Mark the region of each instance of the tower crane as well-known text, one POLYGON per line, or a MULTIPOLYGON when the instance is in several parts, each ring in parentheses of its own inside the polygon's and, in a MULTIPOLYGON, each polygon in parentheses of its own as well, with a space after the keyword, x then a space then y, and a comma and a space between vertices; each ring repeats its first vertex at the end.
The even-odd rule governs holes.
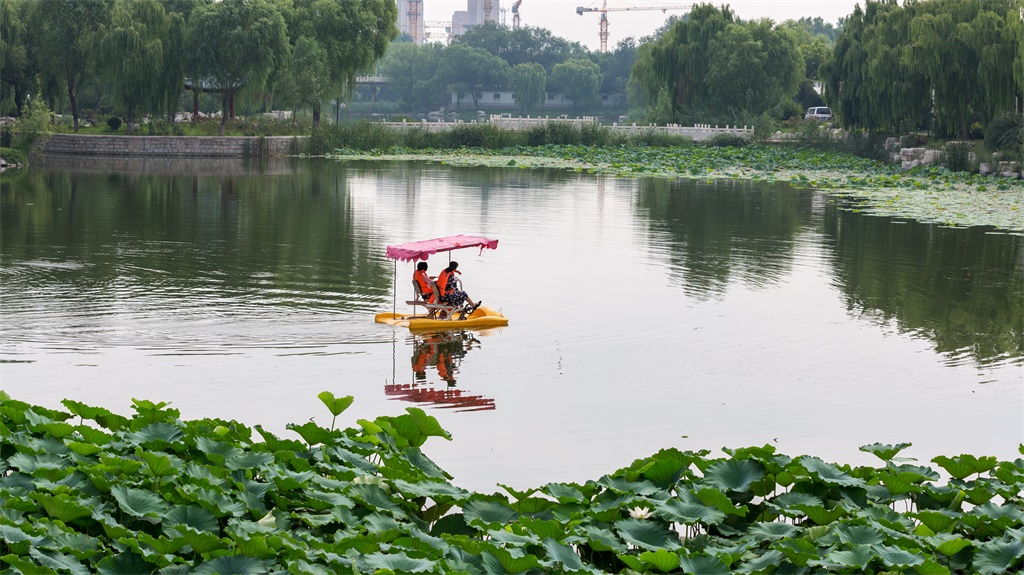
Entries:
POLYGON ((511 8, 513 15, 513 29, 520 29, 520 15, 519 8, 523 0, 516 0, 516 1, 511 8))
POLYGON ((483 7, 484 15, 483 22, 488 22, 492 21, 493 0, 483 0, 483 7))
POLYGON ((408 12, 407 12, 409 28, 409 32, 413 39, 414 45, 422 45, 424 40, 423 36, 421 36, 420 27, 420 21, 422 13, 422 4, 423 0, 408 0, 407 3, 408 12))
POLYGON ((597 12, 601 13, 599 32, 602 52, 607 52, 608 28, 608 22, 607 13, 615 11, 641 11, 660 10, 663 12, 670 10, 689 10, 693 5, 687 4, 656 6, 645 6, 607 7, 607 0, 603 0, 601 8, 591 7, 577 7, 576 11, 578 15, 582 15, 586 12, 597 12))

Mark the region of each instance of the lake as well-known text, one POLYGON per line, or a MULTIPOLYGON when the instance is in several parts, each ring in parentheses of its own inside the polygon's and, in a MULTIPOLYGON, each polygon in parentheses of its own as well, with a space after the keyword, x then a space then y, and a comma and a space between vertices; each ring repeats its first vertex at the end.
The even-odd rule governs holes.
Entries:
MULTIPOLYGON (((620 178, 555 170, 459 168, 427 163, 284 160, 258 165, 237 161, 52 158, 45 165, 0 177, 0 386, 14 398, 58 409, 63 397, 129 414, 132 398, 171 402, 186 420, 219 416, 285 434, 286 423, 330 423, 331 415, 315 396, 324 390, 357 398, 339 425, 419 407, 436 417, 454 440, 430 439, 424 450, 463 487, 491 492, 499 482, 520 488, 556 481, 592 480, 665 447, 711 450, 769 444, 789 455, 811 454, 833 461, 875 465, 875 457, 857 450, 863 444, 913 442, 902 454, 925 462, 935 456, 971 453, 1013 460, 1024 437, 1024 237, 981 228, 956 229, 858 214, 824 193, 777 183, 620 178), (498 249, 454 251, 467 293, 508 316, 510 326, 482 333, 417 334, 372 322, 374 313, 389 310, 411 296, 412 263, 385 260, 385 245, 460 233, 499 238, 498 249)), ((427 260, 434 275, 449 261, 440 253, 427 260)))

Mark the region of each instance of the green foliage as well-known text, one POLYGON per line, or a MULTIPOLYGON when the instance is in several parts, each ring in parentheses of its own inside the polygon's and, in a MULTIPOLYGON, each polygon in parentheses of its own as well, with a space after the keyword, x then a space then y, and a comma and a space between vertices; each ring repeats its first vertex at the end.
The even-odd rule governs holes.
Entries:
POLYGON ((538 107, 545 102, 546 91, 547 73, 541 65, 534 63, 521 63, 510 69, 509 82, 515 101, 520 107, 521 112, 538 107))
POLYGON ((567 61, 554 66, 552 69, 550 82, 553 87, 565 93, 566 97, 573 101, 573 108, 578 105, 589 106, 594 106, 600 103, 600 89, 602 81, 602 77, 599 66, 590 60, 581 58, 567 61))
POLYGON ((122 122, 121 118, 117 116, 110 116, 106 121, 107 126, 111 132, 115 132, 121 128, 122 122))
POLYGON ((1000 115, 991 121, 985 131, 985 146, 992 151, 1008 152, 1016 156, 1020 151, 1022 143, 1022 130, 1024 130, 1024 120, 1021 115, 1013 113, 1006 113, 1000 115))
POLYGON ((976 171, 976 167, 971 160, 972 150, 972 146, 970 142, 948 142, 945 147, 943 157, 943 165, 949 170, 953 172, 969 172, 976 171))
MULTIPOLYGON (((824 570, 846 573, 1001 573, 1020 568, 1023 556, 1022 463, 966 455, 938 460, 947 468, 973 472, 978 477, 954 481, 958 490, 999 489, 1006 501, 967 508, 958 499, 940 511, 919 510, 916 491, 898 495, 874 488, 900 472, 923 490, 938 491, 937 473, 921 466, 847 467, 804 456, 793 460, 766 448, 731 449, 729 458, 708 459, 707 453, 666 450, 586 484, 551 484, 506 496, 468 492, 452 485, 418 448, 430 436, 449 437, 435 419, 416 407, 399 416, 362 421, 359 427, 319 434, 320 443, 281 450, 248 440, 252 432, 236 421, 182 421, 166 404, 135 400, 136 414, 93 449, 30 455, 36 445, 90 444, 86 426, 63 427, 74 415, 1 398, 0 407, 4 447, 20 453, 7 459, 7 473, 0 484, 6 510, 0 525, 5 564, 22 573, 90 572, 120 574, 163 571, 200 573, 359 572, 447 573, 606 572, 613 571, 706 573, 824 570), (168 425, 158 446, 137 431, 168 425), (750 490, 757 486, 763 500, 751 500, 750 490), (436 504, 462 513, 433 512, 436 504), (898 501, 908 511, 902 515, 892 508, 898 501), (245 463, 224 467, 240 457, 245 463), (784 474, 788 488, 776 482, 784 474), (62 469, 66 479, 52 479, 62 469)), ((76 415, 90 421, 112 418, 109 411, 66 400, 76 415)), ((325 392, 319 396, 332 415, 340 415, 352 400, 325 392)), ((902 447, 876 444, 862 448, 889 459, 902 447)))
POLYGON ((0 158, 4 158, 8 163, 24 165, 27 164, 28 155, 23 151, 12 148, 8 148, 0 147, 0 158))
POLYGON ((34 146, 43 144, 49 137, 51 129, 51 113, 41 94, 33 98, 27 106, 27 110, 15 122, 11 147, 20 151, 29 156, 34 146))

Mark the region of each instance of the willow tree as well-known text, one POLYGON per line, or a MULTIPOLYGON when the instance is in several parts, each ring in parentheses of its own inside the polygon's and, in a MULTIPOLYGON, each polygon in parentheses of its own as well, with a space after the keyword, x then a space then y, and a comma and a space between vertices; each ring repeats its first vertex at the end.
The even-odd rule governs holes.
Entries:
POLYGON ((14 108, 21 112, 32 83, 26 42, 27 38, 25 24, 22 17, 25 4, 20 0, 1 0, 0 5, 0 115, 5 113, 3 102, 10 96, 14 108))
POLYGON ((541 106, 545 101, 546 92, 547 74, 542 65, 535 63, 521 63, 511 68, 509 75, 509 82, 515 102, 520 106, 520 112, 523 113, 528 108, 532 109, 541 106))
POLYGON ((550 83, 572 100, 574 109, 578 104, 594 107, 600 104, 600 90, 603 79, 598 65, 589 59, 577 58, 555 65, 552 69, 550 83))
MULTIPOLYGON (((132 131, 137 112, 160 110, 167 90, 163 77, 169 72, 164 68, 169 59, 165 55, 175 43, 170 34, 172 27, 181 28, 180 16, 167 14, 158 0, 118 0, 114 7, 110 24, 101 43, 104 56, 102 67, 119 103, 124 109, 128 127, 128 134, 132 131)), ((179 77, 176 91, 179 96, 181 86, 179 77)))
POLYGON ((112 0, 48 0, 35 2, 30 12, 28 25, 33 28, 36 44, 34 54, 38 61, 42 73, 65 90, 72 113, 74 132, 79 130, 79 113, 77 97, 84 80, 93 77, 96 67, 98 46, 109 17, 112 0))
MULTIPOLYGON (((326 56, 325 61, 330 83, 328 89, 343 97, 349 96, 354 90, 356 76, 361 73, 372 72, 377 62, 384 56, 389 44, 398 34, 397 22, 398 10, 394 0, 295 0, 293 9, 288 14, 289 34, 293 44, 303 37, 313 39, 326 56)), ((313 106, 314 125, 319 124, 320 106, 313 106)))
POLYGON ((243 90, 259 90, 277 67, 285 61, 289 46, 285 22, 279 11, 266 0, 223 0, 195 8, 188 20, 187 42, 191 55, 189 67, 193 82, 202 84, 206 90, 221 92, 222 99, 222 117, 219 134, 223 135, 235 96, 243 90))

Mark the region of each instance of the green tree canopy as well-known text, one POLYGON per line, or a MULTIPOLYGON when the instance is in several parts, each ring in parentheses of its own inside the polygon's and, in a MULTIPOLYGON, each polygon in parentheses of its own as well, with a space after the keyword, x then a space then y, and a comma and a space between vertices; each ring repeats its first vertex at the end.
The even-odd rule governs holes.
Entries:
POLYGON ((328 57, 324 48, 314 39, 304 36, 298 39, 292 52, 292 72, 296 88, 295 92, 296 100, 299 105, 311 108, 313 113, 313 129, 319 127, 321 116, 321 107, 331 83, 330 71, 328 67, 328 57))
POLYGON ((506 26, 488 22, 470 29, 458 39, 458 43, 463 43, 475 48, 480 48, 502 59, 512 67, 522 63, 537 63, 544 67, 549 73, 555 65, 573 58, 587 57, 589 53, 587 49, 578 43, 554 36, 548 29, 528 26, 517 29, 511 29, 506 26))
POLYGON ((574 107, 581 104, 585 106, 597 106, 600 102, 600 89, 602 81, 602 77, 599 66, 595 63, 587 59, 573 59, 557 65, 553 69, 551 75, 551 84, 557 89, 565 93, 566 97, 571 98, 574 107))
POLYGON ((520 112, 538 107, 544 103, 546 94, 547 73, 541 65, 536 63, 522 63, 512 68, 509 77, 509 82, 516 102, 520 108, 520 112))
POLYGON ((222 119, 220 131, 222 136, 229 114, 229 105, 232 97, 243 89, 256 89, 262 87, 270 75, 285 59, 289 47, 283 16, 265 0, 222 0, 197 8, 191 15, 188 28, 188 43, 193 55, 191 71, 194 81, 200 81, 222 93, 222 119))
POLYGON ((464 43, 455 43, 447 48, 443 53, 440 73, 446 84, 460 95, 470 93, 474 103, 474 107, 478 108, 478 97, 480 91, 487 89, 502 89, 508 82, 509 65, 503 60, 482 49, 474 48, 464 43))
POLYGON ((27 38, 24 14, 26 4, 20 0, 7 0, 0 3, 0 114, 4 114, 13 107, 20 112, 24 105, 26 97, 32 88, 32 81, 27 48, 27 38))
POLYGON ((381 63, 381 73, 389 79, 391 88, 396 91, 409 107, 421 109, 434 108, 444 104, 447 95, 445 91, 447 86, 437 78, 444 47, 434 43, 417 46, 410 42, 396 42, 390 47, 381 63))
POLYGON ((29 23, 34 29, 36 42, 34 55, 38 60, 41 73, 54 84, 63 86, 69 102, 73 119, 74 132, 79 130, 79 111, 77 97, 83 81, 95 75, 97 59, 96 49, 101 39, 103 30, 109 19, 113 0, 48 0, 39 1, 32 5, 29 23))

